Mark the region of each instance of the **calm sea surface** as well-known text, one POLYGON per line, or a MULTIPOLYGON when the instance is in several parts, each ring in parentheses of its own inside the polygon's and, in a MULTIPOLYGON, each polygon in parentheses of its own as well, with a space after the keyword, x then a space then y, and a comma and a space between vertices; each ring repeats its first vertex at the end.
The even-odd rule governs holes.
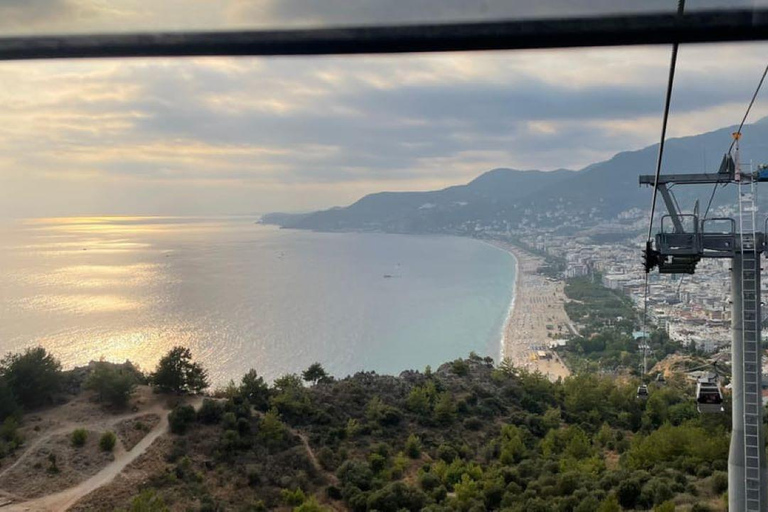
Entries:
POLYGON ((68 368, 101 357, 114 361, 129 359, 150 370, 172 345, 190 346, 195 357, 208 367, 213 381, 219 385, 253 368, 270 380, 285 373, 300 371, 319 360, 331 374, 342 376, 364 369, 390 373, 436 365, 474 351, 497 358, 502 328, 512 296, 514 261, 510 255, 475 240, 450 237, 426 237, 374 234, 328 234, 283 230, 258 225, 246 218, 112 218, 33 219, 0 226, 0 349, 3 353, 38 344, 48 347, 68 368))

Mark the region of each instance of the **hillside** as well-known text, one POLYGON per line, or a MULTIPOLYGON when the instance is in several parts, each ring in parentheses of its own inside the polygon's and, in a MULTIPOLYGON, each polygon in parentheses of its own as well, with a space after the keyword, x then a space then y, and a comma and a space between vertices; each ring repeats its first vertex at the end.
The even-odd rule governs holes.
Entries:
MULTIPOLYGON (((638 174, 653 174, 658 144, 635 151, 620 152, 609 160, 590 165, 578 171, 523 171, 501 168, 488 171, 467 184, 430 192, 384 192, 368 195, 349 206, 295 216, 283 215, 264 216, 263 222, 291 228, 325 231, 377 231, 401 233, 470 233, 481 226, 504 230, 533 225, 570 226, 586 227, 613 218, 621 212, 634 208, 647 208, 650 200, 649 190, 638 187, 638 174)), ((715 172, 736 128, 732 126, 694 136, 670 139, 666 147, 664 172, 715 172)), ((742 161, 768 162, 768 117, 744 128, 745 138, 742 149, 742 161)), ((711 189, 691 187, 677 192, 682 208, 690 208, 697 197, 705 204, 711 189)), ((714 205, 732 200, 732 194, 720 193, 714 205)))
POLYGON ((558 383, 505 366, 495 368, 491 361, 474 356, 442 365, 436 372, 405 372, 398 377, 362 373, 337 381, 324 378, 306 386, 298 375, 281 378, 270 389, 254 387, 252 381, 231 387, 224 400, 205 400, 201 409, 190 414, 179 433, 170 435, 130 467, 124 477, 86 497, 74 510, 99 510, 124 506, 130 510, 182 510, 337 510, 370 511, 429 510, 591 511, 646 510, 723 510, 728 448, 727 416, 703 417, 696 412, 689 384, 672 378, 667 388, 653 388, 651 401, 635 400, 635 383, 621 384, 604 377, 583 374, 558 383))

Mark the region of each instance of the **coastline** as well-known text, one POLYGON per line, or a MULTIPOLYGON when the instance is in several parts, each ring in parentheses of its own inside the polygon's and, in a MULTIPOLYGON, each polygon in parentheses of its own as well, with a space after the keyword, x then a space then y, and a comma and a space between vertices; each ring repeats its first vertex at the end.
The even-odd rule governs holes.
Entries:
POLYGON ((512 255, 515 261, 514 292, 501 336, 500 359, 509 359, 514 366, 532 371, 539 371, 553 381, 570 376, 570 371, 555 352, 549 349, 556 336, 569 332, 570 321, 564 309, 565 298, 563 282, 548 279, 537 272, 542 263, 543 259, 509 243, 498 241, 488 241, 489 244, 512 255))

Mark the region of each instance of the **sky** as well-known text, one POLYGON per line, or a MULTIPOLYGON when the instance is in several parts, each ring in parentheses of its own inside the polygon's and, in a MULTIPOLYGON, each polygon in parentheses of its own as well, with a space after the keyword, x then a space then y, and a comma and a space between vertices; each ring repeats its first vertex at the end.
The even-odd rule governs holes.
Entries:
MULTIPOLYGON (((274 211, 302 211, 348 204, 368 193, 384 190, 429 190, 465 182, 490 169, 577 169, 625 150, 637 149, 658 142, 670 50, 669 46, 624 48, 301 58, 211 58, 42 61, 0 63, 0 217, 124 214, 167 215, 247 214, 274 211)), ((145 0, 3 0, 0 4, 0 34, 11 35, 167 30, 282 28, 357 24, 496 19, 637 10, 674 10, 676 2, 553 1, 545 2, 490 0, 470 3, 458 0, 258 0, 170 0, 150 3, 145 0)), ((686 45, 680 51, 669 129, 670 136, 692 135, 738 123, 768 59, 768 44, 686 45)), ((768 91, 764 91, 749 119, 768 117, 768 91)), ((718 7, 716 0, 688 0, 687 9, 718 7)), ((768 6, 763 0, 739 2, 739 6, 768 6)))

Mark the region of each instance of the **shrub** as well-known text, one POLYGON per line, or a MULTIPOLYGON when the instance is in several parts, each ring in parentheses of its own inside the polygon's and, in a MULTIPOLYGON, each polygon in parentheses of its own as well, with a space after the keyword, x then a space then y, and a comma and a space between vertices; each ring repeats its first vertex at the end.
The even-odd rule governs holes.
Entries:
POLYGON ((251 434, 251 425, 249 420, 245 418, 240 418, 237 420, 236 427, 238 432, 241 436, 245 436, 251 434))
POLYGON ((369 467, 370 465, 371 470, 377 473, 381 472, 386 466, 387 462, 387 458, 378 453, 371 453, 368 457, 369 467))
POLYGON ((468 375, 469 371, 469 364, 465 361, 461 359, 457 359, 451 363, 451 369, 453 373, 459 376, 464 376, 468 375))
POLYGON ((223 415, 224 408, 218 401, 207 398, 204 399, 200 408, 197 413, 197 417, 199 421, 205 424, 216 424, 220 422, 223 415))
POLYGON ((184 434, 187 430, 188 426, 195 420, 196 416, 194 408, 190 405, 178 405, 170 412, 168 418, 171 432, 178 434, 184 434))
POLYGON ((259 425, 258 434, 260 438, 270 444, 278 444, 285 438, 286 432, 286 428, 280 419, 279 413, 274 409, 270 409, 264 416, 259 425))
POLYGON ((339 462, 335 452, 331 448, 327 446, 323 446, 317 453, 317 457, 318 461, 323 468, 329 471, 334 471, 338 466, 339 462))
POLYGON ((293 506, 299 506, 306 500, 306 496, 302 489, 298 488, 292 491, 288 489, 281 489, 281 496, 282 500, 286 505, 293 506))
POLYGON ((442 484, 440 477, 434 473, 430 472, 421 472, 419 475, 419 483, 422 488, 426 491, 430 491, 435 489, 442 484))
POLYGON ((617 491, 617 498, 619 503, 622 507, 630 509, 635 507, 641 492, 640 484, 634 480, 629 479, 627 480, 623 480, 619 485, 617 491))
POLYGON ((366 491, 370 489, 373 481, 373 474, 367 463, 355 460, 346 460, 337 471, 337 475, 342 484, 349 484, 361 490, 366 491))
POLYGON ((105 401, 116 407, 124 407, 128 402, 135 389, 138 379, 136 370, 121 367, 104 362, 99 362, 88 376, 84 384, 85 388, 95 391, 98 395, 99 401, 105 401))
POLYGON ((438 447, 437 454, 437 458, 441 459, 447 463, 450 463, 458 457, 458 453, 451 445, 443 444, 438 447))
POLYGON ((108 432, 103 433, 99 441, 99 446, 102 451, 110 452, 113 450, 116 443, 116 437, 115 433, 111 431, 106 431, 108 432))
POLYGON ((71 441, 72 445, 76 447, 80 447, 84 446, 87 440, 88 435, 88 431, 82 428, 78 428, 72 432, 71 437, 71 441))
POLYGON ((420 438, 414 434, 410 434, 406 442, 405 447, 405 451, 408 456, 415 459, 420 457, 422 447, 420 438))
POLYGON ((397 512, 402 509, 409 510, 421 510, 426 503, 427 499, 426 495, 417 489, 412 488, 401 482, 387 484, 385 487, 374 492, 369 497, 367 503, 369 510, 376 510, 382 512, 397 512))
POLYGON ((330 499, 334 500, 338 500, 342 499, 342 494, 341 490, 337 487, 333 485, 331 485, 326 488, 326 494, 330 499))
POLYGON ((718 495, 722 494, 728 490, 728 475, 724 472, 718 471, 712 475, 711 483, 711 487, 714 494, 718 495))
POLYGON ((319 504, 317 500, 314 496, 311 496, 307 499, 300 505, 294 509, 294 512, 323 512, 329 509, 319 504))
POLYGON ((22 406, 33 408, 51 402, 55 393, 58 392, 61 382, 61 363, 42 347, 28 348, 23 354, 7 354, 0 363, 0 372, 12 393, 22 406))
POLYGON ((440 394, 434 408, 434 414, 435 420, 439 423, 446 424, 451 423, 455 419, 457 410, 455 402, 453 398, 449 393, 445 392, 445 393, 440 394))
POLYGON ((159 362, 156 370, 151 377, 151 381, 160 391, 181 393, 182 392, 200 392, 209 386, 207 372, 202 366, 197 363, 192 362, 192 357, 190 349, 178 346, 171 349, 159 362))
POLYGON ((169 510, 160 496, 157 495, 155 491, 147 489, 143 491, 131 501, 129 512, 168 512, 169 510))

